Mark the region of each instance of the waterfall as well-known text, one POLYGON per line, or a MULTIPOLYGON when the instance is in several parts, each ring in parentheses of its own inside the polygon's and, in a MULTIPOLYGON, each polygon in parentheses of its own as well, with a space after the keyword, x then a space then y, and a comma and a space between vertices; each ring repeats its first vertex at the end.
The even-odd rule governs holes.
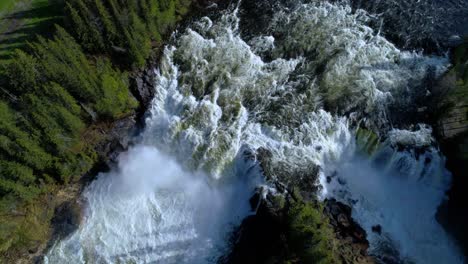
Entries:
POLYGON ((54 245, 44 260, 49 263, 215 263, 218 257, 228 252, 228 235, 250 212, 248 201, 256 186, 264 184, 258 162, 243 154, 263 147, 271 152, 273 162, 281 163, 284 170, 297 173, 313 164, 321 167, 316 184, 322 187, 318 196, 322 199, 333 197, 353 206, 353 216, 368 232, 372 253, 378 255, 389 245, 398 251, 402 260, 409 263, 462 263, 462 257, 455 245, 435 219, 436 211, 450 185, 450 175, 444 168, 444 159, 435 147, 430 128, 422 124, 414 129, 394 128, 388 116, 396 115, 388 107, 403 100, 409 104, 413 98, 407 94, 428 92, 423 83, 429 71, 439 77, 449 66, 446 57, 432 57, 413 52, 400 50, 368 26, 369 15, 361 9, 354 13, 347 3, 332 3, 321 1, 310 1, 284 7, 276 6, 269 27, 260 30, 261 34, 247 38, 240 33, 240 6, 225 12, 218 19, 202 18, 182 32, 175 34, 173 43, 165 48, 157 73, 156 94, 148 114, 145 130, 136 145, 120 157, 118 167, 107 173, 102 173, 82 194, 87 204, 85 221, 75 233, 54 245), (356 138, 360 126, 364 126, 381 136, 381 143, 376 143, 371 153, 366 152, 356 138), (382 235, 373 234, 373 225, 382 225, 382 235), (401 152, 395 146, 405 146, 401 152))
MULTIPOLYGON (((435 219, 438 205, 445 199, 445 192, 450 184, 450 173, 444 168, 445 160, 435 148, 430 147, 422 154, 412 149, 401 151, 394 150, 391 145, 391 139, 376 147, 372 154, 363 152, 356 143, 348 146, 342 154, 337 162, 333 161, 326 165, 323 176, 328 176, 324 196, 337 199, 352 206, 353 210, 353 216, 367 232, 371 247, 370 252, 377 255, 390 250, 397 250, 403 263, 463 263, 455 244, 435 219), (374 233, 372 229, 378 225, 382 227, 381 234, 374 233)), ((424 130, 419 130, 410 135, 419 139, 409 140, 415 144, 421 143, 422 138, 428 137, 424 130)), ((397 131, 402 134, 400 140, 408 141, 408 131, 397 131)))

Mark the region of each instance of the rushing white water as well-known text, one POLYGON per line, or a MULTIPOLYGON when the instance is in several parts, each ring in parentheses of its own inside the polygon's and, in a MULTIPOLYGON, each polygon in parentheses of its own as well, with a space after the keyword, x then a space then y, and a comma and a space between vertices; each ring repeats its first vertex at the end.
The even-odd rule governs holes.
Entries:
POLYGON ((137 146, 120 157, 119 168, 115 171, 108 174, 101 174, 98 178, 83 194, 89 205, 84 225, 74 234, 66 240, 56 245, 46 259, 48 263, 184 263, 196 263, 213 262, 222 254, 226 252, 225 243, 219 241, 228 241, 229 233, 249 212, 248 198, 252 195, 252 188, 259 184, 258 170, 245 171, 247 164, 237 164, 236 171, 241 177, 233 179, 227 184, 212 186, 201 173, 191 173, 186 171, 172 158, 149 146, 137 146))
POLYGON ((212 263, 226 251, 227 233, 249 213, 248 199, 256 185, 261 183, 256 162, 243 156, 244 150, 268 149, 272 154, 272 164, 280 163, 283 170, 297 173, 309 169, 312 163, 322 168, 316 183, 322 185, 321 198, 334 197, 352 205, 354 218, 368 231, 372 253, 379 254, 383 244, 390 244, 398 250, 403 261, 419 263, 462 263, 462 259, 454 244, 435 219, 435 212, 450 184, 450 175, 444 170, 444 160, 432 145, 431 129, 421 124, 416 131, 392 129, 388 122, 388 105, 399 100, 411 100, 400 95, 411 89, 426 89, 420 85, 431 67, 439 75, 447 68, 446 58, 428 57, 400 50, 366 26, 367 15, 363 10, 353 14, 349 6, 313 1, 293 8, 278 8, 266 33, 246 42, 239 34, 238 10, 226 13, 217 22, 205 17, 177 37, 173 46, 166 48, 157 73, 156 94, 147 121, 147 127, 138 145, 122 155, 118 168, 107 174, 101 174, 84 193, 88 206, 85 221, 77 232, 54 246, 46 258, 47 263, 150 263, 212 263), (366 153, 357 142, 354 123, 359 122, 383 136, 384 143, 373 146, 374 151, 366 153), (372 225, 382 225, 383 235, 371 233, 372 225), (406 146, 409 151, 397 152, 393 146, 406 146), (425 149, 419 158, 411 148, 425 149), (334 175, 329 184, 325 178, 334 175))
MULTIPOLYGON (((446 234, 435 218, 437 206, 444 198, 444 193, 450 183, 450 176, 444 167, 445 161, 435 149, 431 148, 424 153, 419 155, 412 151, 397 152, 391 148, 389 144, 383 143, 370 155, 356 149, 356 144, 351 144, 343 152, 338 162, 332 162, 326 165, 325 175, 330 175, 326 194, 353 206, 353 216, 367 232, 371 245, 371 252, 378 254, 385 251, 391 244, 399 253, 404 263, 462 263, 462 258, 456 250, 456 245, 446 234), (382 229, 381 235, 372 232, 372 226, 380 225, 382 229)), ((408 132, 404 131, 401 136, 405 143, 408 139, 408 132)), ((425 132, 418 131, 412 135, 416 137, 425 137, 418 134, 425 132)), ((415 144, 420 144, 419 140, 414 139, 415 144)))

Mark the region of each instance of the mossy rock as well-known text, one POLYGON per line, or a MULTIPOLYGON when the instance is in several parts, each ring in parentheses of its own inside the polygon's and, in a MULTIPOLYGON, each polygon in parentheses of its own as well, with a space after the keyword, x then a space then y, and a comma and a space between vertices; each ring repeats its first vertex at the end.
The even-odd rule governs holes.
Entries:
POLYGON ((374 132, 371 130, 364 128, 359 128, 356 133, 356 142, 359 150, 370 156, 376 152, 380 147, 380 139, 378 135, 374 132))
POLYGON ((300 259, 302 263, 319 263, 323 264, 328 263, 339 263, 335 254, 334 242, 332 238, 334 237, 333 231, 329 225, 326 217, 323 212, 322 206, 315 206, 311 203, 306 203, 299 201, 294 203, 288 211, 288 227, 287 232, 288 242, 296 257, 300 259))
POLYGON ((468 98, 466 95, 468 94, 468 36, 464 42, 464 43, 455 48, 452 52, 452 59, 453 67, 451 71, 455 73, 456 77, 456 83, 457 87, 454 89, 454 93, 459 94, 461 93, 466 96, 458 96, 456 99, 458 100, 462 100, 466 103, 468 102, 468 98))

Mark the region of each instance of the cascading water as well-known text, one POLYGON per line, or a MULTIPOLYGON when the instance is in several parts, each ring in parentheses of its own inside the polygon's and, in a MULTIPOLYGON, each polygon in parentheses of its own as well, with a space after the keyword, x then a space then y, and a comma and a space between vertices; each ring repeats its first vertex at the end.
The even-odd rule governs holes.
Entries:
POLYGON ((425 140, 432 137, 424 131, 417 131, 407 136, 408 131, 396 131, 389 137, 396 137, 375 147, 372 153, 365 152, 355 144, 351 144, 342 152, 338 161, 329 162, 325 167, 324 175, 328 175, 328 183, 326 183, 326 197, 332 197, 351 205, 353 209, 353 216, 367 232, 371 246, 370 251, 376 255, 393 254, 396 249, 399 253, 402 263, 463 263, 456 250, 456 245, 446 234, 435 218, 438 205, 444 198, 447 187, 450 183, 450 175, 444 167, 445 161, 440 155, 437 150, 431 147, 421 154, 414 150, 396 151, 392 148, 390 141, 395 140, 413 144, 423 144, 425 140), (382 229, 381 234, 372 231, 378 224, 382 229))
POLYGON ((263 182, 256 162, 243 155, 263 147, 272 153, 272 163, 281 163, 284 170, 298 173, 313 164, 321 167, 316 183, 323 187, 318 195, 322 198, 334 197, 353 206, 353 216, 367 231, 371 244, 371 253, 380 256, 389 247, 397 250, 402 261, 410 263, 462 263, 462 258, 454 244, 435 219, 436 210, 450 184, 450 175, 444 168, 444 160, 435 148, 430 128, 423 125, 414 130, 393 129, 388 117, 393 114, 388 106, 403 101, 411 102, 408 91, 428 92, 422 84, 429 71, 441 75, 448 67, 446 58, 424 56, 410 52, 401 51, 366 25, 369 16, 362 10, 355 12, 346 4, 313 1, 275 8, 270 26, 261 34, 246 40, 239 34, 239 7, 216 20, 202 18, 183 33, 175 35, 174 45, 166 48, 157 73, 156 94, 146 122, 147 126, 137 145, 121 156, 118 168, 109 173, 99 175, 83 194, 88 206, 85 221, 76 233, 55 244, 44 260, 49 263, 213 263, 226 252, 229 232, 250 212, 248 201, 255 187, 263 182), (371 151, 364 151, 357 127, 364 126, 382 136, 382 143, 374 144, 371 151), (382 225, 382 235, 374 234, 371 230, 374 225, 382 225), (396 146, 404 146, 405 151, 397 151, 396 146))
POLYGON ((196 263, 213 262, 226 250, 219 241, 225 241, 231 225, 239 222, 249 211, 248 199, 257 181, 258 172, 254 169, 248 172, 242 168, 250 168, 245 164, 237 164, 235 173, 241 176, 221 186, 212 186, 207 180, 205 175, 187 172, 172 158, 162 153, 152 146, 137 146, 121 156, 118 169, 108 174, 103 174, 83 193, 89 205, 85 222, 80 230, 55 246, 46 258, 46 263, 181 263, 196 263))

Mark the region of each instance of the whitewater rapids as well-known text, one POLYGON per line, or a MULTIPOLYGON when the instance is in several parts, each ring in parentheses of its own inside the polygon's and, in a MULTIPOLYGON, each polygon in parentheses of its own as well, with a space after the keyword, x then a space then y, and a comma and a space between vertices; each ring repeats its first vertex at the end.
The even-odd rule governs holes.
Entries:
POLYGON ((313 1, 285 7, 276 7, 270 26, 257 36, 245 40, 240 31, 239 6, 215 20, 204 17, 183 32, 175 34, 173 45, 166 47, 157 72, 156 95, 149 111, 145 130, 135 147, 120 156, 118 168, 99 176, 83 193, 87 206, 84 222, 73 235, 56 243, 45 258, 45 263, 214 263, 228 251, 229 233, 251 212, 248 201, 256 186, 264 183, 257 162, 243 155, 244 150, 254 151, 259 148, 271 150, 273 162, 282 162, 284 169, 299 173, 314 164, 321 168, 316 184, 321 185, 320 198, 336 198, 353 206, 353 216, 369 234, 372 255, 380 256, 389 247, 397 251, 403 263, 463 263, 463 259, 455 244, 434 218, 437 208, 445 198, 445 192, 450 186, 450 174, 444 169, 445 161, 436 148, 431 129, 421 124, 409 129, 396 129, 389 124, 390 106, 403 101, 411 103, 411 94, 427 93, 423 83, 429 72, 439 77, 449 66, 445 57, 429 57, 413 52, 401 51, 367 25, 369 15, 361 9, 354 13, 349 5, 313 1), (374 143, 370 152, 362 150, 367 140, 357 137, 359 126, 381 137, 380 143, 374 143), (373 225, 381 225, 383 234, 379 236, 371 232, 373 225), (397 151, 395 146, 405 146, 406 151, 397 151))

